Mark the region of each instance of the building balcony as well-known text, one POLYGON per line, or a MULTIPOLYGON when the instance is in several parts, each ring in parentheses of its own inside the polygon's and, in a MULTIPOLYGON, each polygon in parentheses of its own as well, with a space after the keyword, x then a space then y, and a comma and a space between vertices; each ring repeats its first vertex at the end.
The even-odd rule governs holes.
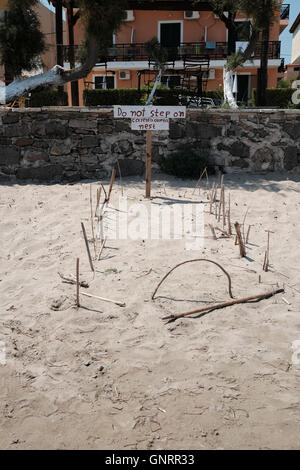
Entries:
POLYGON ((289 23, 290 11, 290 5, 288 4, 283 4, 281 5, 280 14, 280 33, 287 27, 289 23))
MULTIPOLYGON (((192 43, 182 43, 177 47, 165 47, 166 54, 168 62, 180 61, 184 62, 190 60, 202 62, 216 60, 226 60, 228 53, 228 42, 194 42, 192 43)), ((106 54, 100 57, 98 63, 103 64, 111 62, 152 61, 143 43, 135 43, 133 44, 117 44, 108 48, 106 54)), ((281 45, 280 41, 269 41, 268 55, 269 59, 279 59, 280 55, 281 45)), ((252 59, 260 59, 263 43, 259 41, 256 45, 252 59)), ((64 61, 69 62, 71 46, 63 46, 64 56, 64 61)), ((75 58, 78 58, 78 46, 74 46, 75 50, 75 58)))

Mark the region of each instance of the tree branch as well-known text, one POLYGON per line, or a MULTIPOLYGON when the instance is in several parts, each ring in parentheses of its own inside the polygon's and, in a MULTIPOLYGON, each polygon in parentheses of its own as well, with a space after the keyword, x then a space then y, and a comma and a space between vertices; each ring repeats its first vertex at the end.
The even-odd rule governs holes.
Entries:
POLYGON ((87 57, 84 63, 80 67, 66 71, 64 68, 57 65, 47 72, 33 76, 24 80, 18 79, 14 80, 12 83, 5 87, 0 87, 0 103, 3 104, 8 103, 22 96, 40 86, 60 86, 65 83, 78 80, 87 76, 91 71, 97 62, 100 52, 99 42, 95 36, 89 36, 87 44, 87 57))

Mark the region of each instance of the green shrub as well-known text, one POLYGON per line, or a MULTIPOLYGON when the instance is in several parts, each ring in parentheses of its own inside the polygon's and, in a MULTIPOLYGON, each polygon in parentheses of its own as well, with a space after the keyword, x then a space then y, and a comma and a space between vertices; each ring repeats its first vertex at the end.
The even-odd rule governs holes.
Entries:
POLYGON ((210 172, 213 173, 212 169, 209 168, 208 159, 209 154, 207 150, 201 149, 198 151, 191 149, 183 147, 163 158, 161 165, 161 169, 168 174, 174 175, 174 176, 182 178, 187 178, 198 179, 204 168, 210 169, 210 172))
MULTIPOLYGON (((50 89, 39 89, 32 91, 29 100, 26 105, 28 107, 39 107, 54 106, 58 106, 58 90, 49 88, 50 89)), ((64 92, 64 106, 68 106, 68 96, 67 92, 64 92)))
POLYGON ((90 90, 83 90, 83 99, 86 106, 101 106, 124 105, 137 105, 141 104, 141 93, 136 89, 94 89, 90 90))
MULTIPOLYGON (((278 88, 276 89, 267 89, 266 92, 266 104, 267 106, 271 106, 283 108, 288 108, 291 103, 292 105, 291 100, 292 96, 295 91, 295 89, 289 88, 278 88)), ((257 90, 253 88, 252 93, 252 102, 255 106, 256 104, 257 90)))

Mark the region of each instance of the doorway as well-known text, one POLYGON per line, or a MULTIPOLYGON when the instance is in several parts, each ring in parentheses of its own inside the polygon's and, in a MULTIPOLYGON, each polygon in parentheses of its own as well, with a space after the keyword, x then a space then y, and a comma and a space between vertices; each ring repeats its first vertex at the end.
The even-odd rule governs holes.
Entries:
POLYGON ((182 41, 182 22, 175 22, 171 21, 169 22, 159 22, 158 33, 158 38, 162 48, 166 49, 168 53, 168 60, 176 60, 177 55, 178 53, 178 49, 182 41))
POLYGON ((237 102, 240 103, 248 103, 249 96, 250 76, 251 75, 238 75, 237 78, 237 87, 238 91, 237 96, 237 102))

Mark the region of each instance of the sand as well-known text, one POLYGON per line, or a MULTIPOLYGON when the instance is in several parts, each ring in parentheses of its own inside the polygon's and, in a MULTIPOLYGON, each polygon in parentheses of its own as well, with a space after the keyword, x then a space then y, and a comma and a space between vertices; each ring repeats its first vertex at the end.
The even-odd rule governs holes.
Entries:
MULTIPOLYGON (((2 346, 2 363, 0 367, 0 449, 299 449, 300 417, 300 398, 299 389, 300 365, 292 348, 294 342, 300 339, 300 232, 299 217, 300 209, 299 176, 275 173, 263 175, 225 175, 226 194, 231 196, 232 222, 242 222, 247 209, 246 227, 253 223, 246 258, 241 259, 234 239, 220 238, 213 240, 208 224, 221 226, 210 212, 204 189, 193 194, 194 182, 157 175, 153 181, 151 202, 144 199, 144 182, 138 179, 123 179, 124 191, 131 203, 139 203, 149 210, 150 205, 178 205, 189 201, 204 207, 205 229, 202 248, 190 251, 186 249, 186 240, 108 240, 100 261, 95 261, 95 279, 91 273, 79 222, 83 222, 91 238, 89 196, 90 182, 67 185, 0 185, 1 242, 0 249, 0 339, 2 346), (231 275, 234 298, 257 294, 284 286, 286 292, 258 303, 245 304, 214 311, 200 318, 184 318, 169 324, 161 320, 163 316, 203 307, 207 304, 229 300, 226 276, 210 263, 187 264, 175 271, 160 288, 155 300, 151 301, 151 293, 165 273, 178 263, 192 258, 207 258, 220 263, 231 275), (124 307, 81 296, 81 308, 75 308, 75 286, 63 283, 57 273, 75 274, 76 257, 80 258, 81 279, 90 282, 90 287, 81 291, 126 302, 124 307), (262 268, 266 243, 266 229, 271 230, 270 272, 264 272, 262 268), (3 344, 7 350, 3 361, 3 344)), ((116 180, 109 207, 117 209, 122 188, 116 180)), ((92 181, 94 199, 99 182, 92 181)))

